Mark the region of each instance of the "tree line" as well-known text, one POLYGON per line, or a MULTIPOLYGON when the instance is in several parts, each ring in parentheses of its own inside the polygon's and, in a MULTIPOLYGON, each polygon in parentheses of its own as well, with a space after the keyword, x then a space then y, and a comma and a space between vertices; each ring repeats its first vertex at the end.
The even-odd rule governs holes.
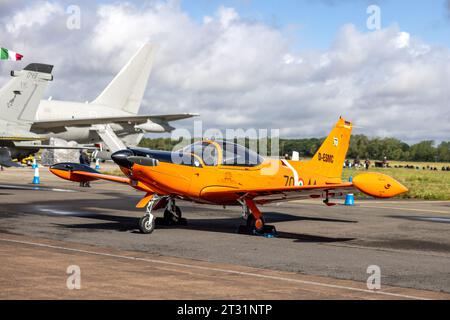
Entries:
MULTIPOLYGON (((438 144, 431 140, 426 140, 410 145, 402 141, 395 138, 370 138, 364 135, 353 135, 350 140, 350 146, 347 154, 347 158, 352 159, 365 159, 382 160, 385 156, 388 160, 405 161, 444 162, 450 162, 450 141, 444 141, 438 144)), ((279 144, 279 154, 274 156, 292 155, 292 151, 298 151, 301 157, 311 157, 314 155, 325 138, 309 138, 305 139, 280 139, 279 144)), ((145 138, 140 142, 139 146, 159 150, 172 150, 181 141, 173 141, 169 138, 145 138)), ((250 145, 247 139, 245 145, 250 145)), ((270 151, 270 139, 268 149, 270 151)))

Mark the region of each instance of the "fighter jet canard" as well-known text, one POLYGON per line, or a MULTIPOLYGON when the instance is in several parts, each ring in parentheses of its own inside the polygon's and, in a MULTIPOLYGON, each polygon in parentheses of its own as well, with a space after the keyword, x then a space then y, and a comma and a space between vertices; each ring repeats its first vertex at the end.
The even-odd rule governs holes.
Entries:
MULTIPOLYGON (((53 137, 63 139, 67 141, 76 141, 81 144, 91 144, 102 143, 111 153, 124 148, 137 145, 146 133, 156 133, 169 132, 175 129, 168 122, 189 118, 198 115, 190 113, 159 115, 138 115, 141 104, 153 64, 156 46, 147 43, 142 46, 94 101, 88 103, 48 100, 41 101, 31 131, 37 134, 49 134, 53 137)), ((88 81, 96 81, 94 77, 88 81)))

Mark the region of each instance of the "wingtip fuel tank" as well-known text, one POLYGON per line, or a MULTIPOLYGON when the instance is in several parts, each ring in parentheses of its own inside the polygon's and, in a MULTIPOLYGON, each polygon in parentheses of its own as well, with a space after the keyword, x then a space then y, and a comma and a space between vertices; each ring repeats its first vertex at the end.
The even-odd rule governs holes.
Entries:
POLYGON ((366 173, 360 174, 353 178, 353 183, 356 188, 365 193, 371 196, 378 198, 388 198, 392 197, 408 192, 408 188, 393 178, 387 175, 380 173, 370 172, 366 173))

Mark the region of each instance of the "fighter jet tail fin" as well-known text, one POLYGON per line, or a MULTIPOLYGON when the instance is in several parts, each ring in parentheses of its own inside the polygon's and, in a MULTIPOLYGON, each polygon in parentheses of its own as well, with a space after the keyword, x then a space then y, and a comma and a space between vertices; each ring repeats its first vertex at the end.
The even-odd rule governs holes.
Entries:
POLYGON ((136 115, 139 110, 151 71, 153 64, 154 54, 156 47, 146 42, 139 50, 128 62, 115 77, 103 91, 91 104, 99 104, 122 110, 136 115))
POLYGON ((341 118, 340 118, 331 132, 325 140, 311 160, 302 165, 302 169, 324 177, 341 179, 343 166, 349 146, 350 139, 352 128, 352 123, 341 118))
POLYGON ((33 63, 26 66, 22 71, 11 71, 11 75, 13 78, 0 89, 0 118, 7 121, 15 121, 19 120, 26 121, 34 121, 38 106, 45 90, 47 86, 48 81, 52 81, 53 77, 51 73, 54 66, 43 64, 33 63))

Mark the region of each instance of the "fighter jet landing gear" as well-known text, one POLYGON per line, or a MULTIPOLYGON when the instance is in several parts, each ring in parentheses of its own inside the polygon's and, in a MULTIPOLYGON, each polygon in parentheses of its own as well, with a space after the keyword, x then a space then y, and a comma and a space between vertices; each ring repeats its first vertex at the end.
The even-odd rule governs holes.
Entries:
POLYGON ((164 221, 165 225, 171 226, 174 225, 185 225, 187 221, 185 221, 187 220, 182 218, 182 212, 180 208, 175 204, 175 199, 170 198, 164 212, 164 221))
POLYGON ((244 212, 243 217, 247 217, 246 222, 246 230, 248 234, 264 236, 269 238, 277 236, 277 232, 275 227, 271 225, 266 225, 264 218, 262 214, 256 206, 252 200, 246 199, 245 200, 242 205, 243 205, 244 212))

